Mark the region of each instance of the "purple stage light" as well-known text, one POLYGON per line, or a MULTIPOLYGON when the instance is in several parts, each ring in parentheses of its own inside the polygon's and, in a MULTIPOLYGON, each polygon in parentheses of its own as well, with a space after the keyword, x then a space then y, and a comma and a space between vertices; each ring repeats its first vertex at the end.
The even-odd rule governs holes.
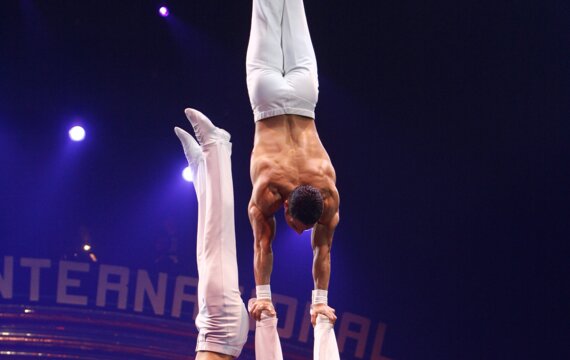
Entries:
POLYGON ((186 167, 183 171, 182 173, 182 177, 188 182, 193 182, 194 176, 190 167, 186 167))
POLYGON ((159 8, 158 13, 159 11, 160 16, 165 17, 169 16, 170 13, 168 8, 164 6, 163 6, 159 8))
POLYGON ((69 135, 70 139, 77 142, 77 141, 81 141, 84 140, 86 133, 84 129, 80 126, 73 126, 69 131, 69 135))

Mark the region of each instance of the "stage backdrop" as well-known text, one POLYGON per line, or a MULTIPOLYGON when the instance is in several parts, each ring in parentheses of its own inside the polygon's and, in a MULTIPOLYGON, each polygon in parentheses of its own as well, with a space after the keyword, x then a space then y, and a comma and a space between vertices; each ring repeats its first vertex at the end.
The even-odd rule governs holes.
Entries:
MULTIPOLYGON (((132 353, 141 356, 179 358, 192 355, 197 333, 193 323, 198 310, 196 293, 198 281, 197 276, 167 273, 92 262, 23 257, 3 256, 1 263, 0 284, 2 331, 0 341, 8 351, 22 352, 35 351, 62 353, 67 351, 84 356, 115 356, 132 353), (151 341, 153 332, 159 335, 151 341)), ((282 342, 285 359, 306 359, 312 356, 313 333, 309 315, 310 299, 299 297, 292 291, 288 293, 274 293, 273 297, 279 317, 278 331, 282 342)), ((387 325, 350 311, 338 311, 336 327, 337 337, 342 359, 389 359, 380 355, 387 325)), ((253 358, 253 336, 250 336, 244 350, 243 359, 253 358)), ((254 295, 254 288, 241 288, 244 300, 254 295)), ((251 320, 250 331, 254 330, 255 323, 251 320)))

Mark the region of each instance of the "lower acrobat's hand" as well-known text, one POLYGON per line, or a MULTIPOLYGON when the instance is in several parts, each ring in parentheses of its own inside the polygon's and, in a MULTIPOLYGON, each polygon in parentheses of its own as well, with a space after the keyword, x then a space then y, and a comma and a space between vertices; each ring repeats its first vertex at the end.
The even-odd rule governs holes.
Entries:
POLYGON ((318 315, 324 315, 330 320, 331 324, 334 324, 337 318, 335 314, 335 309, 334 309, 323 303, 319 303, 321 304, 315 304, 311 305, 310 316, 311 314, 311 322, 314 327, 316 324, 317 319, 318 315))
POLYGON ((276 317, 276 312, 272 303, 270 299, 261 299, 251 298, 248 303, 248 310, 252 318, 257 321, 260 321, 262 313, 270 317, 276 317))

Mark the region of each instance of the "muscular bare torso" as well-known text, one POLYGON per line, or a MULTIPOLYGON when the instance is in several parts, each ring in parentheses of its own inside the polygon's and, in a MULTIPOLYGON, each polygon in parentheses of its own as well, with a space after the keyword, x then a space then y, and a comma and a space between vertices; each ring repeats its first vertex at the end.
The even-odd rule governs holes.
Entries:
POLYGON ((314 120, 296 115, 280 115, 256 122, 254 145, 251 158, 250 171, 253 189, 250 205, 254 205, 266 216, 272 216, 288 197, 292 190, 299 185, 310 185, 320 190, 324 201, 324 211, 318 223, 327 223, 338 211, 338 192, 335 185, 336 177, 331 161, 318 136, 314 120))

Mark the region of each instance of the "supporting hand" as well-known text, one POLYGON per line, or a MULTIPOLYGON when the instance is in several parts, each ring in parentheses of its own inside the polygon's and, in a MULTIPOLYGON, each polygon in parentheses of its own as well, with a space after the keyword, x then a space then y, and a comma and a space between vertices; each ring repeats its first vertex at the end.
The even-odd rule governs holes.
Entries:
POLYGON ((261 320, 262 313, 270 317, 276 317, 276 312, 272 303, 270 299, 261 299, 251 298, 248 303, 248 310, 250 313, 250 315, 254 320, 259 321, 261 320))
POLYGON ((317 319, 318 315, 324 315, 330 320, 331 324, 334 324, 337 318, 335 314, 335 309, 334 309, 330 307, 326 304, 321 303, 319 304, 315 304, 311 305, 310 316, 311 314, 311 322, 314 327, 316 324, 317 319))

